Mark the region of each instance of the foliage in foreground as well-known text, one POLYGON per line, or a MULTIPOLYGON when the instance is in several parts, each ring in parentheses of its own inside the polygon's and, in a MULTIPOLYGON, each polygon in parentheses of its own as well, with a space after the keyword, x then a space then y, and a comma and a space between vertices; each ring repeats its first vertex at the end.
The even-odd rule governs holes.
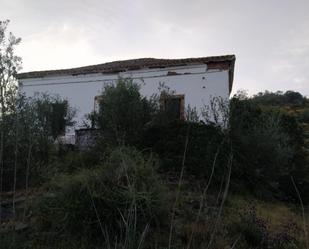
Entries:
POLYGON ((135 248, 141 237, 146 236, 155 228, 163 226, 168 216, 167 209, 167 201, 164 189, 154 169, 157 160, 151 158, 145 159, 142 154, 133 149, 119 148, 111 154, 109 161, 91 170, 82 170, 72 175, 61 175, 54 179, 41 200, 37 205, 36 223, 39 233, 37 238, 39 243, 67 242, 72 243, 66 239, 90 241, 94 244, 100 245, 110 243, 114 249, 115 242, 129 240, 130 246, 125 248, 135 248))
POLYGON ((303 133, 302 129, 296 118, 276 109, 265 110, 260 106, 255 103, 254 99, 246 98, 234 98, 231 101, 230 136, 233 144, 234 164, 234 177, 232 183, 235 186, 239 185, 238 191, 241 191, 244 187, 258 196, 265 198, 270 196, 284 200, 293 200, 297 199, 296 193, 291 180, 291 175, 297 180, 297 184, 301 189, 302 195, 305 201, 308 202, 308 195, 305 194, 309 186, 308 169, 309 165, 305 158, 306 153, 303 148, 304 144, 303 133))
MULTIPOLYGON (((172 244, 173 248, 181 248, 189 243, 191 234, 195 231, 190 248, 205 248, 213 238, 212 247, 219 248, 232 245, 237 240, 237 248, 278 248, 296 243, 293 228, 285 230, 285 223, 276 233, 268 229, 268 223, 253 212, 243 211, 233 223, 224 221, 226 217, 221 217, 218 205, 222 196, 221 178, 226 175, 226 160, 232 143, 233 153, 233 167, 231 187, 232 191, 247 189, 259 196, 283 199, 288 196, 288 191, 282 190, 282 186, 290 186, 281 181, 282 177, 293 174, 297 180, 306 180, 305 174, 295 174, 295 169, 304 170, 306 166, 302 164, 302 134, 296 119, 277 111, 264 110, 248 99, 233 98, 232 102, 231 130, 223 130, 215 126, 198 123, 170 121, 166 124, 153 122, 145 123, 138 134, 129 132, 132 127, 126 131, 121 143, 135 145, 136 150, 118 146, 114 139, 104 141, 104 151, 101 142, 94 150, 86 153, 72 151, 56 157, 44 173, 49 176, 54 175, 53 180, 46 185, 41 200, 31 208, 33 216, 29 233, 30 240, 18 236, 6 239, 8 244, 16 238, 29 244, 29 248, 92 248, 99 246, 110 248, 149 248, 166 247, 170 228, 169 202, 166 196, 167 189, 163 185, 157 172, 167 172, 178 179, 179 173, 185 165, 184 178, 194 177, 192 189, 180 188, 181 199, 172 211, 176 217, 172 244), (217 199, 213 204, 208 199, 214 194, 208 194, 205 205, 201 200, 206 197, 200 188, 204 188, 210 178, 213 169, 214 175, 211 179, 211 193, 219 192, 217 199), (191 195, 198 190, 196 198, 185 201, 186 195, 191 195), (194 221, 201 206, 201 219, 194 221), (154 151, 159 159, 148 158, 154 151), (135 142, 126 138, 137 136, 135 142), (215 236, 212 228, 217 227, 215 236), (291 162, 296 167, 288 167, 291 162)), ((168 192, 175 198, 175 182, 167 182, 172 185, 168 192)), ((289 191, 296 193, 292 187, 287 187, 289 191)))
MULTIPOLYGON (((304 200, 308 201, 305 194, 308 187, 308 165, 304 160, 303 135, 298 122, 308 122, 307 111, 298 118, 292 117, 273 108, 273 106, 287 105, 291 107, 302 107, 309 101, 300 94, 294 91, 259 94, 252 99, 236 97, 231 100, 230 129, 226 130, 198 123, 198 116, 193 113, 189 118, 190 122, 171 122, 158 110, 158 104, 141 96, 138 86, 132 80, 119 82, 116 86, 107 86, 104 90, 98 115, 94 117, 103 137, 103 143, 98 144, 91 160, 78 152, 71 151, 70 155, 56 150, 53 142, 62 133, 69 120, 64 117, 68 114, 67 102, 45 95, 41 98, 29 100, 17 97, 14 77, 20 65, 20 58, 14 55, 14 47, 21 41, 10 34, 6 38, 8 21, 0 22, 0 60, 2 70, 0 76, 0 154, 1 188, 13 189, 13 200, 4 204, 13 203, 13 214, 15 210, 15 191, 25 185, 27 197, 30 178, 37 185, 45 184, 42 195, 21 220, 30 224, 26 231, 7 230, 5 222, 0 221, 0 248, 93 248, 98 247, 123 249, 172 247, 179 248, 229 248, 300 248, 294 229, 294 222, 281 224, 277 231, 270 230, 268 222, 257 214, 254 208, 240 211, 238 219, 231 222, 227 221, 232 214, 221 216, 224 199, 219 181, 221 174, 225 177, 226 159, 232 144, 233 158, 232 190, 246 189, 261 197, 270 196, 291 201, 295 189, 291 186, 289 176, 293 176, 304 200), (169 221, 169 202, 166 196, 166 190, 158 176, 157 161, 150 157, 153 151, 158 154, 161 172, 169 172, 173 177, 180 172, 185 172, 179 183, 171 180, 169 192, 176 200, 172 212, 176 220, 169 221), (192 179, 191 188, 183 187, 182 182, 185 178, 192 179), (206 194, 208 186, 206 179, 214 183, 211 190, 212 194, 206 194), (124 144, 134 146, 144 152, 118 146, 124 144), (166 244, 167 235, 173 235, 173 240, 166 244)), ((12 227, 19 217, 14 214, 12 227)))
POLYGON ((146 123, 150 122, 156 107, 153 102, 142 96, 140 92, 140 86, 129 79, 119 79, 116 85, 106 85, 100 97, 99 108, 100 106, 98 113, 94 113, 92 118, 94 119, 96 125, 100 130, 104 140, 108 140, 112 144, 117 145, 125 143, 133 145, 139 142, 139 135, 146 123))
POLYGON ((65 127, 72 125, 72 120, 74 113, 70 108, 67 101, 57 96, 43 94, 28 98, 22 95, 15 96, 14 100, 15 102, 14 108, 0 120, 0 130, 3 134, 4 140, 2 148, 3 152, 2 162, 3 166, 3 181, 2 185, 5 190, 10 190, 14 181, 16 182, 16 187, 21 188, 28 184, 35 185, 42 183, 48 174, 45 175, 47 165, 57 153, 56 148, 54 144, 57 137, 65 133, 65 127))

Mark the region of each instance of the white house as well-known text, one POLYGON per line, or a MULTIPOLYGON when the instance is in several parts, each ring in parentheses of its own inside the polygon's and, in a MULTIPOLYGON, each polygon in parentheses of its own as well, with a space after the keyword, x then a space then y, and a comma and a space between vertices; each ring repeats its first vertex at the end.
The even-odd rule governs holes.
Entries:
POLYGON ((165 59, 145 58, 129 60, 117 61, 101 64, 68 69, 27 72, 18 74, 19 86, 21 91, 25 92, 26 96, 31 96, 37 92, 44 92, 52 94, 57 94, 68 100, 69 104, 77 110, 76 125, 75 129, 83 128, 83 122, 85 115, 93 111, 96 105, 96 97, 100 95, 105 84, 113 84, 120 78, 131 78, 141 85, 141 93, 147 97, 155 93, 159 93, 159 84, 163 83, 173 91, 175 91, 175 99, 179 98, 178 104, 180 105, 178 110, 182 110, 189 105, 192 107, 196 107, 198 111, 205 105, 210 103, 211 98, 216 97, 221 97, 228 100, 233 84, 233 79, 235 59, 234 55, 221 56, 178 59, 165 59))

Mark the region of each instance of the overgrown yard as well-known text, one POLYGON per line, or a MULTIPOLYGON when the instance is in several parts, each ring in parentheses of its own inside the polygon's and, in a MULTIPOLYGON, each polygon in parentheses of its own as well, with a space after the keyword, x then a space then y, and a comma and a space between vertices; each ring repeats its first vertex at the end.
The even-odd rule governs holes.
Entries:
MULTIPOLYGON (((2 120, 1 127, 4 136, 2 174, 0 248, 116 248, 120 249, 165 248, 211 248, 215 249, 228 248, 308 248, 308 207, 309 199, 308 154, 304 128, 308 123, 307 119, 292 109, 307 108, 308 100, 299 94, 290 99, 291 92, 272 95, 273 102, 289 100, 285 107, 268 104, 269 92, 251 98, 240 94, 233 97, 227 110, 229 125, 223 128, 221 123, 211 122, 210 116, 217 110, 210 110, 201 123, 195 119, 184 121, 176 120, 160 109, 158 100, 155 96, 150 100, 140 96, 138 85, 129 80, 120 80, 118 84, 104 88, 100 111, 89 116, 98 129, 96 142, 84 152, 55 142, 65 125, 70 124, 70 118, 64 115, 69 111, 68 103, 60 99, 45 95, 30 99, 21 97, 2 120), (52 107, 56 104, 66 110, 55 116, 52 107)), ((189 117, 197 117, 191 110, 189 117)))
MULTIPOLYGON (((303 227, 304 223, 300 207, 296 205, 278 201, 265 201, 249 196, 236 195, 230 194, 225 203, 221 218, 218 217, 220 199, 217 194, 212 192, 206 195, 201 213, 199 215, 202 195, 202 190, 198 191, 190 179, 184 179, 183 186, 174 216, 171 248, 207 248, 213 235, 213 241, 208 248, 247 248, 306 248, 306 244, 303 227)), ((58 227, 59 231, 53 226, 42 228, 41 218, 46 219, 42 222, 56 223, 60 225, 65 225, 61 219, 54 220, 45 213, 43 217, 35 212, 23 220, 23 214, 25 202, 21 201, 17 204, 17 209, 20 214, 15 220, 7 221, 2 226, 0 248, 95 248, 94 241, 106 241, 106 237, 112 240, 109 228, 102 233, 97 223, 99 222, 93 207, 85 210, 79 210, 76 222, 72 221, 78 234, 86 228, 84 223, 87 215, 94 216, 95 222, 86 230, 95 234, 95 239, 87 240, 79 238, 74 234, 68 235, 67 231, 58 227), (41 230, 35 228, 39 225, 41 230), (94 226, 97 231, 90 228, 94 226)), ((177 183, 174 177, 170 176, 169 180, 165 180, 166 189, 168 196, 166 209, 168 213, 162 214, 167 220, 163 221, 160 228, 154 230, 145 225, 137 234, 133 224, 127 224, 123 221, 124 230, 129 229, 119 239, 119 244, 129 239, 133 245, 128 242, 119 246, 119 248, 162 248, 168 248, 170 225, 173 205, 176 195, 176 189, 177 183)), ((47 193, 42 189, 39 193, 32 192, 32 204, 47 193)), ((141 222, 141 216, 133 216, 128 222, 141 222)), ((306 217, 306 229, 308 229, 309 216, 307 212, 306 217)), ((113 247, 104 243, 103 248, 113 247)), ((58 203, 65 208, 67 204, 58 203)), ((97 207, 101 215, 102 210, 97 207)), ((102 216, 99 221, 104 222, 102 216)), ((23 193, 18 197, 22 199, 23 193)), ((67 219, 70 217, 61 217, 67 219)))

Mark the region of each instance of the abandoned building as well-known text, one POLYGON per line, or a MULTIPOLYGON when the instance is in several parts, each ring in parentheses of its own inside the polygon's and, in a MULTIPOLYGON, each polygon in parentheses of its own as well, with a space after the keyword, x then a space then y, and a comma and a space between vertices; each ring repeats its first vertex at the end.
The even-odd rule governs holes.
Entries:
POLYGON ((185 118, 184 113, 184 109, 189 105, 196 108, 199 111, 203 106, 208 105, 213 97, 220 97, 224 99, 228 99, 232 89, 235 60, 235 55, 177 59, 164 59, 146 58, 118 61, 101 64, 68 69, 26 72, 18 74, 18 78, 20 91, 24 92, 27 96, 31 96, 38 92, 52 94, 56 94, 68 100, 69 104, 77 110, 75 131, 85 128, 84 125, 85 116, 94 110, 97 106, 100 94, 105 84, 114 84, 120 78, 131 78, 135 82, 141 85, 141 93, 145 96, 151 96, 152 94, 159 93, 159 86, 163 84, 174 92, 173 103, 176 114, 180 118, 185 118))

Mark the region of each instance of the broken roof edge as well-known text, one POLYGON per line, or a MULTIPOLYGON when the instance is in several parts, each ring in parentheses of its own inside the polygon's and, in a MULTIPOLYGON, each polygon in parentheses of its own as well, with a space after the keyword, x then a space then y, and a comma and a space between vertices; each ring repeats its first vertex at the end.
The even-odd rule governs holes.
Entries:
POLYGON ((236 56, 234 54, 234 57, 232 61, 231 62, 230 68, 229 71, 229 94, 231 94, 233 85, 234 78, 235 64, 236 60, 236 56))
POLYGON ((225 55, 221 56, 201 57, 190 58, 176 59, 167 59, 145 58, 124 60, 109 62, 101 64, 64 69, 49 70, 37 71, 26 72, 17 74, 17 79, 22 79, 39 78, 56 76, 71 75, 78 75, 99 73, 106 74, 113 74, 126 71, 138 70, 148 68, 161 68, 170 67, 185 66, 197 64, 221 63, 228 62, 229 76, 229 91, 231 92, 233 83, 234 73, 234 69, 236 57, 235 55, 225 55))

